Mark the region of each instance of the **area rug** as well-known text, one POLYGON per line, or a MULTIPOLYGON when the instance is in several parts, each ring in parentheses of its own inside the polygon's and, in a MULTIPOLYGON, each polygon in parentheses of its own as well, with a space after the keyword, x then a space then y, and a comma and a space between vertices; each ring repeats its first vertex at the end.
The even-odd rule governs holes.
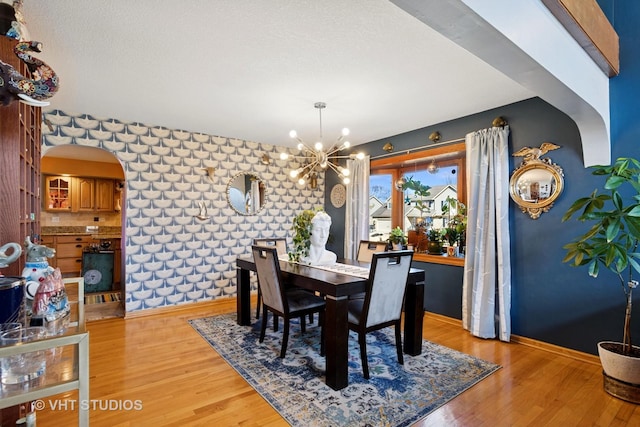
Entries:
POLYGON ((297 320, 292 320, 288 349, 284 359, 279 358, 283 324, 276 333, 270 325, 264 343, 259 343, 259 321, 250 326, 238 326, 235 313, 188 321, 192 326, 254 389, 266 399, 291 426, 407 426, 428 414, 500 368, 500 366, 424 340, 420 356, 405 355, 403 366, 397 363, 393 327, 367 334, 367 351, 369 356, 370 380, 363 379, 356 333, 351 333, 349 341, 349 386, 337 392, 325 384, 325 359, 319 355, 319 327, 307 324, 306 333, 301 334, 297 320))

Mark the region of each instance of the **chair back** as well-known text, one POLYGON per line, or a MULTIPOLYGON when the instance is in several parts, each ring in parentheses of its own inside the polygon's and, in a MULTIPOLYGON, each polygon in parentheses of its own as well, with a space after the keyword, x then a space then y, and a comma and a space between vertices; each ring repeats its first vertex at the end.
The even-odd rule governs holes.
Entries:
POLYGON ((400 319, 407 281, 414 251, 395 251, 393 252, 375 253, 373 255, 369 279, 362 313, 366 320, 366 326, 368 327, 400 319))
POLYGON ((275 246, 266 246, 252 245, 252 253, 262 294, 264 304, 277 310, 284 314, 288 309, 286 300, 284 297, 284 292, 282 282, 277 250, 275 246))
POLYGON ((267 246, 275 246, 277 250, 278 255, 287 255, 286 238, 256 238, 252 241, 254 245, 267 246))
POLYGON ((361 240, 359 246, 357 256, 357 261, 371 263, 372 261, 373 254, 379 252, 385 252, 387 248, 387 242, 377 241, 373 241, 361 240))

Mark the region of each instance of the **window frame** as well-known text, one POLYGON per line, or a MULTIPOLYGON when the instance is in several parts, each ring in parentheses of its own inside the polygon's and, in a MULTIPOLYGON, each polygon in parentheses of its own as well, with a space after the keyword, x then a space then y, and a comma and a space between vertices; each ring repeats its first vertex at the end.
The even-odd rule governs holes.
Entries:
MULTIPOLYGON (((391 227, 403 226, 404 204, 404 193, 399 191, 393 191, 394 183, 403 176, 409 175, 418 167, 429 164, 434 160, 441 166, 456 166, 458 171, 456 192, 458 200, 466 204, 467 197, 466 168, 466 143, 462 141, 423 149, 398 155, 375 158, 370 161, 370 175, 385 174, 391 175, 392 179, 391 212, 391 227)), ((413 259, 417 261, 421 261, 442 264, 464 266, 464 258, 458 258, 416 253, 413 259)))

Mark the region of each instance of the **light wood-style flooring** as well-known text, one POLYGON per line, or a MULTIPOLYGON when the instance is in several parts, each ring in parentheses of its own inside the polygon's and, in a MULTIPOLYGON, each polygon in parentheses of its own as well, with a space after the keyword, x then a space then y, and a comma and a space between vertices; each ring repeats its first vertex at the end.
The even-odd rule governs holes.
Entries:
MULTIPOLYGON (((186 321, 190 319, 235 311, 235 299, 209 304, 197 304, 144 317, 118 318, 89 322, 90 340, 90 397, 98 408, 90 412, 90 425, 95 427, 136 426, 282 426, 288 425, 269 404, 232 369, 186 321), (126 409, 138 401, 142 409, 126 409)), ((577 359, 568 351, 566 355, 533 346, 529 343, 510 343, 474 338, 461 328, 458 321, 427 314, 424 321, 424 339, 500 364, 501 369, 423 419, 415 426, 488 426, 640 426, 640 406, 611 397, 603 391, 601 369, 594 358, 577 359)), ((37 427, 77 425, 77 412, 70 409, 54 410, 48 405, 46 410, 37 412, 37 427)), ((77 399, 77 393, 65 393, 48 399, 70 400, 77 399)))

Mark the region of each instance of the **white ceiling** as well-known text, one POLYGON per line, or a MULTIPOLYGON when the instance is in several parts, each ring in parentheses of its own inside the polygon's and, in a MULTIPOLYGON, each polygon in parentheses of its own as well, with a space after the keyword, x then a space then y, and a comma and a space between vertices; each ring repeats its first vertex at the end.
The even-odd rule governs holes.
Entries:
POLYGON ((86 113, 94 116, 242 139, 281 146, 293 146, 287 134, 294 128, 305 141, 313 142, 319 137, 319 116, 313 104, 319 100, 328 103, 322 114, 324 140, 330 142, 345 125, 351 129, 350 142, 357 145, 533 97, 535 93, 514 82, 387 0, 187 0, 180 2, 165 0, 24 0, 23 11, 31 38, 43 42, 43 52, 37 55, 59 74, 61 85, 47 109, 60 109, 68 113, 86 113))

